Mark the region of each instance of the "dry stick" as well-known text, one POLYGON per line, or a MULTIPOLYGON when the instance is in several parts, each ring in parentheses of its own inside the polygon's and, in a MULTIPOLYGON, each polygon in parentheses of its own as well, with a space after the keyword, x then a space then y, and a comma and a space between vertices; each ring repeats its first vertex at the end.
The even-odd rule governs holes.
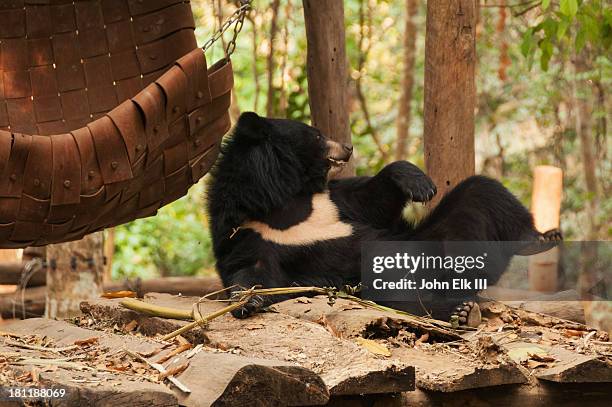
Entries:
POLYGON ((95 371, 96 369, 80 363, 74 362, 70 362, 65 360, 57 359, 51 359, 29 358, 25 358, 19 361, 9 362, 9 364, 14 365, 31 365, 46 366, 51 365, 69 369, 82 370, 95 371))
MULTIPOLYGON (((145 363, 156 370, 162 374, 166 374, 169 372, 162 365, 157 363, 151 362, 145 358, 138 354, 127 349, 126 348, 125 352, 132 357, 145 363)), ((175 377, 170 375, 164 378, 168 379, 172 383, 178 388, 185 393, 191 393, 191 390, 181 382, 175 377)))
POLYGON ((77 345, 72 345, 64 347, 50 348, 41 346, 25 344, 8 339, 4 341, 6 345, 17 347, 33 350, 43 351, 55 353, 60 353, 66 351, 77 349, 80 347, 77 345))

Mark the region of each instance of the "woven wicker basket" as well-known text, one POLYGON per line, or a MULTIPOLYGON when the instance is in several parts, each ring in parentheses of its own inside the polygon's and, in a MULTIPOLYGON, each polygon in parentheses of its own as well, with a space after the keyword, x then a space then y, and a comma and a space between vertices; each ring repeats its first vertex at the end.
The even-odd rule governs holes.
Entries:
POLYGON ((160 207, 179 198, 208 171, 217 157, 220 140, 230 127, 228 111, 233 80, 231 62, 224 60, 208 68, 203 52, 196 44, 192 11, 188 2, 172 0, 98 0, 94 1, 32 0, 0 1, 0 142, 0 248, 21 247, 73 240, 97 230, 155 214, 160 207))

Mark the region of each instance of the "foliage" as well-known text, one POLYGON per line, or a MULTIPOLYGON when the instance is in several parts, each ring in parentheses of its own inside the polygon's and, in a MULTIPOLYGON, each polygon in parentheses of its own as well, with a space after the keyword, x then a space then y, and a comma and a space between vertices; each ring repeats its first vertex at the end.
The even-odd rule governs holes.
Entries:
POLYGON ((580 53, 588 43, 599 54, 604 55, 608 52, 612 43, 612 10, 606 0, 561 0, 552 4, 550 0, 542 0, 541 5, 542 14, 535 25, 529 27, 524 33, 520 51, 532 61, 535 54, 539 50, 541 67, 544 71, 548 70, 550 61, 555 51, 566 56, 571 52, 580 53))
POLYGON ((201 207, 202 182, 190 190, 188 195, 165 207, 160 209, 155 217, 142 219, 114 228, 116 250, 113 259, 113 277, 151 277, 157 275, 194 275, 203 270, 212 267, 213 259, 211 255, 211 243, 205 217, 201 207))

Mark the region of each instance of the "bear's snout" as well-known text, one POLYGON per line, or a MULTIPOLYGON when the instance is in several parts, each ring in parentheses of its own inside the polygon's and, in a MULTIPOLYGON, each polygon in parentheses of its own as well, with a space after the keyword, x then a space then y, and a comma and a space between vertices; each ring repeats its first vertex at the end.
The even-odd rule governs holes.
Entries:
POLYGON ((328 160, 334 164, 343 164, 347 162, 350 158, 352 154, 353 148, 351 145, 339 143, 331 140, 326 140, 327 148, 327 156, 328 160))

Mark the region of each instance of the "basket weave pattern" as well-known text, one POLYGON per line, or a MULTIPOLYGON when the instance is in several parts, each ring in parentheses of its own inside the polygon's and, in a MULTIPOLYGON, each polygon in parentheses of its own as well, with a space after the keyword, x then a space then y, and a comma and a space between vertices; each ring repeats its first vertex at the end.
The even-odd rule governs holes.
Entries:
POLYGON ((29 0, 0 2, 0 93, 0 247, 21 247, 73 240, 98 230, 155 214, 160 207, 179 198, 208 171, 217 157, 220 140, 230 127, 229 112, 233 75, 230 61, 222 61, 208 68, 203 52, 196 45, 193 16, 188 2, 172 0, 99 0, 95 1, 29 0))

